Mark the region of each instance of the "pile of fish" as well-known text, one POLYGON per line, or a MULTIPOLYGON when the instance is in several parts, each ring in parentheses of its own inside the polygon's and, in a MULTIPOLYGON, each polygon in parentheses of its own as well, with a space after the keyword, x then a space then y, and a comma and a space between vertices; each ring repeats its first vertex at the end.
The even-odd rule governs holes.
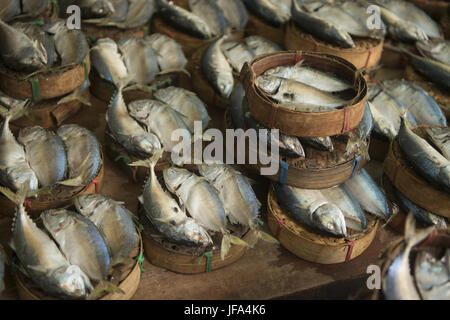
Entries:
POLYGON ((58 128, 56 133, 38 126, 22 128, 16 139, 9 127, 10 118, 8 116, 3 123, 0 134, 0 184, 15 192, 28 192, 37 191, 41 188, 46 190, 51 189, 59 184, 70 186, 85 186, 91 183, 98 174, 102 165, 101 152, 101 147, 93 133, 86 129, 77 125, 64 125, 58 128))
MULTIPOLYGON (((157 151, 163 148, 168 152, 180 152, 174 149, 181 142, 172 140, 172 135, 175 130, 183 129, 183 138, 193 142, 194 134, 194 122, 197 121, 201 123, 201 128, 204 129, 209 126, 210 119, 205 106, 195 93, 185 89, 176 87, 169 87, 155 91, 153 95, 154 99, 141 100, 133 101, 127 105, 123 98, 121 86, 110 102, 106 115, 106 119, 109 133, 114 140, 132 154, 142 158, 146 158, 152 155, 157 151)), ((173 159, 178 164, 182 164, 176 160, 173 159)))
POLYGON ((261 19, 268 24, 274 27, 281 27, 285 23, 289 21, 291 17, 291 7, 295 1, 291 0, 244 0, 245 4, 251 12, 253 14, 261 19))
POLYGON ((450 300, 450 249, 447 247, 433 247, 427 246, 423 248, 417 248, 416 246, 426 239, 433 231, 435 227, 431 227, 416 230, 415 221, 411 213, 406 220, 405 231, 405 245, 401 252, 397 255, 388 269, 385 277, 383 280, 383 290, 385 297, 389 300, 450 300), (409 262, 413 260, 412 264, 409 262))
POLYGON ((226 35, 221 37, 209 45, 202 55, 201 62, 201 71, 207 79, 210 84, 219 95, 225 98, 229 98, 234 86, 234 75, 240 73, 245 62, 249 62, 258 55, 278 52, 282 50, 278 45, 269 40, 259 36, 249 36, 240 42, 232 41, 227 41, 228 36, 226 35))
POLYGON ((366 212, 382 219, 387 220, 391 213, 385 195, 365 169, 361 169, 356 175, 342 184, 328 189, 317 190, 303 189, 293 187, 275 182, 274 187, 278 202, 288 215, 297 222, 317 232, 334 237, 344 237, 348 236, 348 228, 358 233, 364 232, 368 228, 366 212))
POLYGON ((368 99, 370 102, 371 111, 374 119, 374 132, 380 136, 390 140, 394 139, 398 134, 400 127, 401 117, 406 114, 407 118, 414 126, 421 125, 430 125, 447 126, 447 122, 446 118, 437 102, 421 87, 411 82, 404 80, 394 79, 396 80, 387 80, 377 84, 369 83, 368 99))
POLYGON ((371 15, 367 10, 364 3, 352 0, 320 1, 322 0, 293 0, 292 11, 292 20, 298 27, 325 42, 344 48, 355 48, 354 38, 368 38, 383 39, 386 32, 386 27, 381 20, 380 25, 375 28, 370 28, 368 23, 371 15))
POLYGON ((48 71, 57 68, 69 67, 80 64, 86 57, 89 51, 88 44, 84 35, 80 30, 71 30, 66 27, 65 20, 55 20, 52 22, 41 26, 34 23, 25 23, 19 22, 9 25, 0 20, 0 41, 2 45, 0 48, 0 61, 11 70, 30 73, 48 71))
MULTIPOLYGON (((39 227, 28 215, 22 203, 18 203, 12 229, 12 236, 11 245, 20 263, 19 268, 36 285, 46 293, 56 298, 97 298, 104 292, 122 292, 108 280, 113 267, 121 264, 126 265, 133 263, 132 256, 139 244, 139 236, 133 223, 132 215, 121 203, 100 195, 94 194, 80 196, 75 201, 76 211, 65 209, 53 209, 41 213, 40 218, 43 224, 43 228, 39 227)), ((12 199, 17 199, 16 195, 6 191, 1 190, 12 199)))
POLYGON ((223 164, 208 165, 204 164, 198 166, 199 175, 186 169, 175 167, 166 168, 163 173, 165 188, 160 184, 154 170, 154 167, 163 151, 159 149, 150 160, 139 161, 130 165, 137 166, 150 166, 150 176, 146 182, 141 200, 147 218, 164 236, 172 242, 192 246, 209 247, 213 245, 211 234, 222 234, 221 255, 222 261, 229 251, 231 244, 253 247, 258 238, 275 243, 275 239, 258 229, 258 220, 260 204, 247 178, 239 172, 228 166, 223 164), (230 233, 228 226, 229 222, 247 227, 253 231, 248 243, 230 233), (183 210, 179 207, 178 203, 182 204, 183 210))
POLYGON ((241 0, 188 0, 189 10, 177 5, 173 2, 168 0, 156 0, 158 7, 158 13, 166 20, 179 29, 193 36, 203 39, 210 39, 214 37, 222 35, 233 30, 243 30, 247 24, 248 20, 248 14, 241 0))
POLYGON ((167 36, 156 33, 143 39, 137 38, 127 38, 120 40, 117 44, 114 40, 107 38, 98 39, 92 48, 90 55, 93 67, 103 79, 113 84, 117 87, 136 86, 140 88, 144 87, 152 82, 156 76, 162 72, 167 72, 182 69, 186 66, 187 60, 181 49, 180 45, 174 40, 167 36))
POLYGON ((156 4, 154 0, 74 0, 59 0, 62 12, 66 12, 66 8, 71 5, 78 5, 81 10, 81 15, 83 23, 93 24, 104 27, 116 27, 122 29, 136 28, 147 24, 150 20, 156 10, 156 4))
POLYGON ((0 19, 4 21, 8 22, 14 19, 19 19, 37 17, 43 14, 50 9, 52 2, 51 0, 0 0, 0 19))

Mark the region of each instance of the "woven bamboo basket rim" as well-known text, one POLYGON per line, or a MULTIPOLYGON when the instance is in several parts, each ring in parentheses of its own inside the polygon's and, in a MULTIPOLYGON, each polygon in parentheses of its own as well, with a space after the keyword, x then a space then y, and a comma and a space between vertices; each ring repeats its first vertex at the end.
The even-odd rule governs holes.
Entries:
POLYGON ((282 24, 280 27, 276 27, 268 23, 261 18, 249 11, 248 14, 249 19, 246 28, 246 36, 257 35, 262 36, 276 43, 281 46, 284 46, 284 36, 286 31, 286 27, 287 23, 282 24))
MULTIPOLYGON (((109 293, 97 299, 98 300, 130 300, 134 295, 139 287, 141 272, 140 262, 136 260, 136 263, 126 271, 122 273, 121 278, 123 278, 119 283, 118 287, 123 290, 126 294, 118 293, 109 293), (126 277, 122 275, 127 274, 126 277)), ((46 295, 41 289, 30 286, 31 280, 28 280, 19 270, 14 276, 19 293, 19 297, 23 300, 57 300, 59 299, 46 295)), ((139 237, 139 246, 138 250, 139 254, 138 257, 143 256, 144 248, 142 236, 138 228, 135 229, 139 237)))
POLYGON ((147 23, 137 27, 123 29, 115 26, 99 26, 95 24, 91 23, 87 23, 82 21, 81 29, 86 35, 88 42, 92 44, 99 39, 104 38, 108 38, 118 41, 125 38, 131 37, 144 38, 148 34, 149 28, 147 23))
MULTIPOLYGON (((407 198, 417 205, 435 214, 450 218, 450 194, 437 188, 429 183, 417 173, 415 171, 398 144, 398 139, 394 139, 390 145, 389 151, 384 163, 384 172, 396 189, 397 189, 407 198)), ((439 126, 432 126, 422 125, 413 129, 414 132, 423 138, 422 130, 428 127, 441 127, 439 126)))
POLYGON ((14 98, 21 99, 26 99, 45 100, 63 96, 73 91, 82 85, 82 84, 88 77, 91 67, 89 54, 87 54, 83 62, 77 65, 60 68, 53 70, 40 72, 30 78, 27 73, 13 71, 9 69, 0 62, 0 88, 8 95, 14 98), (39 97, 34 96, 32 78, 39 93, 39 97), (57 86, 58 83, 67 83, 64 87, 57 86))
POLYGON ((276 128, 285 134, 306 137, 319 137, 339 135, 357 127, 363 116, 365 103, 367 99, 367 84, 363 77, 352 64, 339 57, 327 54, 298 51, 287 51, 276 53, 259 55, 249 63, 244 64, 240 76, 245 90, 249 105, 249 110, 255 119, 269 128, 276 128), (357 93, 353 99, 354 103, 338 110, 321 112, 302 112, 289 110, 269 99, 256 84, 256 78, 267 70, 282 65, 291 65, 303 60, 321 71, 337 73, 352 84, 357 93), (324 123, 329 124, 324 127, 324 123))

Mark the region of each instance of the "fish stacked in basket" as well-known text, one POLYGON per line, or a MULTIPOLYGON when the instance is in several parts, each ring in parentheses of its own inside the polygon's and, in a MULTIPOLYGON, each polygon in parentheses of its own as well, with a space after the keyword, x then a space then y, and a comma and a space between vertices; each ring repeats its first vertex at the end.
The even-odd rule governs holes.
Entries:
POLYGON ((88 76, 90 69, 88 44, 83 33, 78 30, 70 30, 65 26, 65 21, 56 19, 45 23, 25 22, 16 22, 10 25, 0 20, 0 36, 3 44, 0 50, 0 113, 3 118, 10 116, 11 123, 21 127, 37 124, 45 128, 57 126, 80 109, 82 104, 89 104, 88 93, 88 76))
POLYGON ((363 252, 372 242, 378 226, 378 218, 388 219, 390 211, 384 194, 368 173, 362 168, 368 160, 367 152, 372 124, 372 116, 368 105, 366 81, 354 66, 341 58, 324 54, 288 51, 259 56, 244 65, 241 73, 242 87, 240 95, 237 89, 233 96, 229 119, 235 128, 256 129, 260 139, 266 139, 270 145, 268 154, 249 143, 246 165, 264 175, 263 170, 269 170, 275 164, 279 171, 266 175, 274 183, 268 195, 269 226, 282 245, 303 259, 321 263, 337 263, 351 260, 363 252), (279 139, 271 138, 273 129, 279 129, 279 139), (260 158, 256 164, 249 161, 256 157, 260 158), (263 128, 270 130, 261 134, 263 128))

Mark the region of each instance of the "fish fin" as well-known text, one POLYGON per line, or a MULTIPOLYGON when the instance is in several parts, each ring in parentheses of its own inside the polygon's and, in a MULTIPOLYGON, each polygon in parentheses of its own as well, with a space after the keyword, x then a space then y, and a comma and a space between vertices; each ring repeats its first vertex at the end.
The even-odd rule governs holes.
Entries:
POLYGON ((417 231, 416 228, 416 221, 412 212, 409 212, 405 222, 405 235, 404 235, 407 248, 411 248, 421 242, 428 237, 433 230, 435 230, 435 226, 432 226, 427 228, 421 229, 417 231))
POLYGON ((144 203, 144 200, 143 195, 141 195, 138 197, 138 201, 142 204, 144 203))
POLYGON ((151 157, 151 158, 144 160, 139 160, 129 164, 127 165, 131 166, 140 166, 145 167, 154 168, 163 154, 164 152, 164 148, 161 148, 154 152, 154 153, 151 157))
POLYGON ((221 246, 221 254, 220 252, 221 260, 223 261, 228 253, 231 247, 231 241, 227 234, 224 234, 222 239, 221 246))
POLYGON ((189 71, 184 68, 169 68, 171 69, 167 69, 160 71, 157 75, 157 76, 164 75, 172 73, 179 72, 186 74, 189 77, 191 77, 191 73, 190 75, 189 71))
POLYGON ((22 204, 29 195, 33 195, 37 192, 29 192, 26 186, 26 184, 24 184, 24 188, 20 190, 19 190, 15 193, 10 189, 6 187, 0 186, 0 192, 10 200, 17 205, 22 204))
POLYGON ((84 182, 89 174, 90 169, 92 168, 93 164, 92 164, 86 168, 85 168, 87 165, 91 155, 89 152, 88 154, 78 169, 82 169, 82 173, 78 176, 74 178, 58 182, 58 184, 60 184, 66 186, 73 186, 75 187, 82 186, 84 182))
POLYGON ((76 89, 70 94, 64 97, 57 102, 57 105, 74 101, 78 101, 85 105, 90 106, 92 106, 91 102, 87 99, 81 94, 79 89, 76 89))
POLYGON ((260 230, 256 230, 255 229, 257 238, 270 243, 279 244, 279 241, 275 238, 269 234, 260 230))
POLYGON ((46 274, 47 274, 49 270, 43 266, 42 265, 38 265, 34 266, 28 265, 27 268, 32 270, 46 274))
POLYGON ((118 293, 125 294, 125 292, 120 288, 115 285, 109 281, 105 281, 103 280, 99 282, 99 283, 93 290, 89 295, 86 300, 95 300, 101 297, 102 294, 107 293, 118 293))

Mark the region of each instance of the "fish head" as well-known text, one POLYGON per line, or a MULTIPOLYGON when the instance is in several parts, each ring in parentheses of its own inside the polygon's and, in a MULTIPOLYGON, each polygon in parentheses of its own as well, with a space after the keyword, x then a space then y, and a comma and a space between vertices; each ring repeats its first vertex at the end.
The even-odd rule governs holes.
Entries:
POLYGON ((96 16, 99 17, 103 17, 112 15, 115 11, 114 7, 109 0, 103 0, 99 1, 95 1, 95 2, 90 8, 91 13, 96 16))
POLYGON ((225 73, 221 73, 219 77, 217 79, 217 85, 221 94, 224 98, 229 98, 234 87, 234 80, 232 74, 225 73))
POLYGON ((405 31, 407 36, 412 40, 420 40, 418 41, 424 40, 428 40, 428 37, 425 31, 419 26, 415 24, 408 21, 404 21, 407 26, 404 31, 405 31))
POLYGON ((188 220, 185 224, 185 235, 186 235, 188 239, 192 239, 193 240, 197 243, 201 244, 202 246, 206 246, 212 242, 211 238, 207 231, 192 220, 188 220))
POLYGON ((86 194, 88 195, 83 195, 76 198, 74 202, 74 204, 78 212, 80 212, 83 216, 88 217, 92 216, 95 212, 95 209, 105 200, 103 196, 96 194, 86 194))
POLYGON ((154 153, 157 149, 158 150, 162 148, 161 144, 158 138, 154 135, 150 133, 132 137, 132 145, 136 146, 138 152, 146 155, 150 155, 154 153))
POLYGON ((274 76, 270 76, 262 75, 264 76, 259 76, 256 81, 257 86, 267 94, 269 95, 273 95, 277 93, 282 81, 282 79, 274 76))
POLYGON ((220 176, 224 169, 224 165, 214 164, 208 164, 204 163, 200 165, 198 165, 198 167, 199 173, 209 181, 213 181, 214 180, 219 176, 220 176))
POLYGON ((325 204, 316 209, 313 216, 313 219, 329 233, 335 235, 339 237, 344 237, 347 235, 345 219, 343 214, 339 208, 335 205, 330 203, 325 203, 325 204))
POLYGON ((70 265, 70 266, 58 269, 52 275, 58 286, 67 296, 78 298, 82 298, 87 297, 88 293, 93 289, 89 279, 79 267, 75 265, 70 265))
POLYGON ((55 209, 53 210, 49 210, 42 213, 41 216, 44 225, 51 233, 55 233, 65 229, 71 224, 72 220, 68 213, 68 211, 64 209, 55 209))
POLYGON ((163 172, 164 180, 169 190, 174 191, 176 190, 194 174, 185 169, 175 167, 171 167, 166 169, 163 172))

